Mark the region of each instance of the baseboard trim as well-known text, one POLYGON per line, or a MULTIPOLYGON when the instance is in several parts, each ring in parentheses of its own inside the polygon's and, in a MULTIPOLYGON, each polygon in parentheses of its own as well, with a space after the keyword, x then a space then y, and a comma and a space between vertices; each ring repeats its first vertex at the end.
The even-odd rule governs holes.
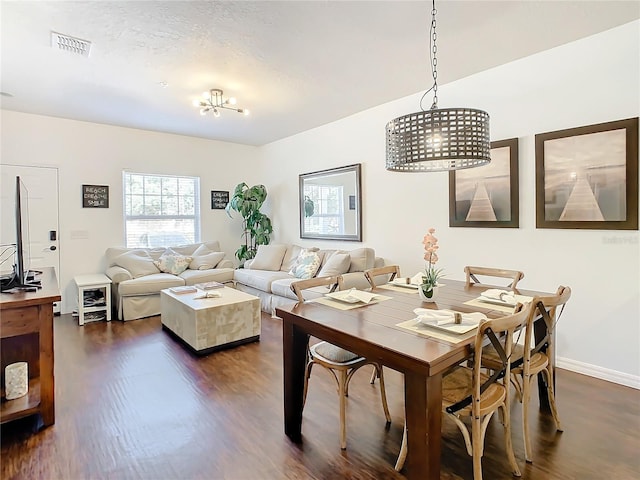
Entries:
POLYGON ((622 372, 593 365, 562 357, 556 357, 556 367, 568 370, 607 381, 637 389, 640 389, 640 376, 633 375, 622 372))

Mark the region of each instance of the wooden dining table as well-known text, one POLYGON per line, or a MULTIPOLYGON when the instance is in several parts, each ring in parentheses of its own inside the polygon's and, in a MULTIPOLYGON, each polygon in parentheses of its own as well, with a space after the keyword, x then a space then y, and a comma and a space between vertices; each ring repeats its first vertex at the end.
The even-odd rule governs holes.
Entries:
MULTIPOLYGON (((384 300, 349 309, 336 308, 316 300, 276 308, 276 314, 283 322, 284 414, 284 433, 294 442, 302 442, 303 393, 306 353, 310 336, 332 343, 404 374, 405 412, 408 447, 406 473, 408 479, 435 480, 440 478, 442 386, 442 377, 446 371, 470 356, 474 337, 473 332, 453 341, 423 332, 413 332, 397 325, 415 319, 414 308, 448 309, 463 313, 482 312, 490 319, 506 315, 505 309, 491 304, 470 305, 486 288, 501 288, 476 285, 467 286, 463 281, 447 280, 439 290, 436 303, 422 302, 416 290, 389 284, 377 287, 371 292, 384 296, 384 300)), ((548 295, 548 293, 517 289, 516 293, 526 296, 548 295)))

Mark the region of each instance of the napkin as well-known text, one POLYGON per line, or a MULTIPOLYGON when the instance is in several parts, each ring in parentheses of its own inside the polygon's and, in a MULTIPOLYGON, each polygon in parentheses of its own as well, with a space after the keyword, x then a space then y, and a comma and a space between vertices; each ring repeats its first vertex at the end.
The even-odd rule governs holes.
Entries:
POLYGON ((422 272, 418 272, 417 274, 412 277, 411 276, 410 283, 416 285, 421 285, 423 282, 423 274, 422 272))
MULTIPOLYGON (((450 310, 437 310, 431 309, 417 308, 413 310, 419 322, 424 324, 431 325, 441 326, 455 323, 455 312, 450 310)), ((462 323, 467 325, 471 323, 478 324, 481 320, 486 319, 485 315, 479 312, 473 312, 469 313, 462 313, 462 323)))
POLYGON ((370 303, 374 298, 378 296, 378 295, 367 292, 361 291, 354 288, 351 288, 345 296, 346 299, 354 299, 361 302, 366 303, 370 303))
POLYGON ((480 297, 488 300, 495 301, 500 301, 506 303, 515 305, 516 301, 515 293, 513 291, 509 291, 498 289, 489 289, 481 293, 480 297))

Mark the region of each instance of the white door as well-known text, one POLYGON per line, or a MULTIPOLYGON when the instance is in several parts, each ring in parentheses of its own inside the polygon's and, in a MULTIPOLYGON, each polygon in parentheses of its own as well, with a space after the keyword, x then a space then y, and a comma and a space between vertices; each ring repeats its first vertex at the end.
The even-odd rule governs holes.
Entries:
MULTIPOLYGON (((16 176, 20 176, 28 191, 28 200, 30 267, 33 271, 43 267, 54 267, 59 280, 60 274, 58 207, 58 169, 50 167, 32 167, 1 164, 0 169, 1 182, 0 197, 1 201, 0 220, 0 252, 4 252, 0 258, 3 262, 0 268, 3 274, 11 271, 15 259, 10 250, 5 250, 7 245, 16 244, 15 193, 16 176)), ((59 306, 55 305, 56 311, 59 311, 59 306)))

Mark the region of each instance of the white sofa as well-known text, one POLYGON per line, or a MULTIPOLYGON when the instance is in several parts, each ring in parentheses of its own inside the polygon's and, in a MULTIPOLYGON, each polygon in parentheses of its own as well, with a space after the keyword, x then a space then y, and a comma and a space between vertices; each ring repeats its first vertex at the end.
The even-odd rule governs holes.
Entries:
MULTIPOLYGON (((234 270, 234 279, 236 288, 260 298, 262 311, 274 315, 276 307, 293 303, 297 300, 290 288, 292 282, 301 279, 290 273, 297 263, 303 250, 311 250, 316 252, 321 260, 320 266, 313 276, 320 276, 343 275, 345 288, 365 288, 370 287, 363 273, 368 268, 384 266, 384 259, 375 256, 375 251, 371 248, 358 248, 350 251, 340 250, 323 250, 288 244, 260 245, 255 258, 246 262, 243 268, 234 270)), ((325 293, 326 287, 320 287, 304 296, 308 299, 319 296, 325 293)))
POLYGON ((213 241, 173 247, 139 248, 111 247, 106 250, 107 269, 106 274, 112 281, 112 304, 117 310, 117 318, 121 320, 132 320, 160 314, 160 291, 167 288, 212 281, 223 283, 233 282, 234 264, 231 260, 226 260, 218 241, 213 241), (168 256, 169 252, 177 254, 168 256))

